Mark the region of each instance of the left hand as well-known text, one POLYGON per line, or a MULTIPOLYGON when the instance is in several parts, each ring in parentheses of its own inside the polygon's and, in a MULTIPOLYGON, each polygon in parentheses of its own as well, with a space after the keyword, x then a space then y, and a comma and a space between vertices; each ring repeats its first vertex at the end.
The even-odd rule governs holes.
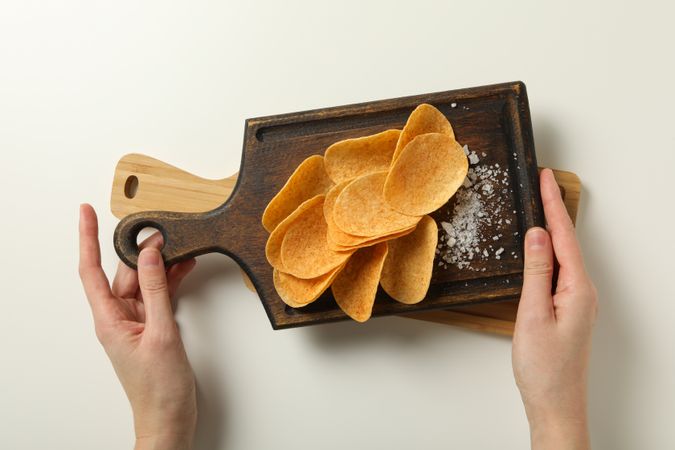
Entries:
POLYGON ((80 209, 80 257, 79 272, 93 315, 97 337, 108 355, 132 406, 136 436, 136 448, 186 449, 191 447, 197 417, 195 381, 173 313, 171 300, 181 281, 195 266, 194 259, 177 264, 166 271, 159 250, 163 241, 159 233, 148 238, 141 246, 138 272, 121 263, 111 287, 101 265, 97 218, 92 206, 84 204, 80 209))

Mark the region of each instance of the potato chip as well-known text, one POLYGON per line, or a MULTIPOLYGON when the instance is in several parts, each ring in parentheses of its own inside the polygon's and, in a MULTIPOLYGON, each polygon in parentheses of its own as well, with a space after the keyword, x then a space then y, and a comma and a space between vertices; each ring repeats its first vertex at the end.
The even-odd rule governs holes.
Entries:
POLYGON ((339 229, 335 223, 333 217, 333 210, 335 202, 342 191, 351 181, 347 180, 332 187, 326 195, 323 208, 324 213, 324 217, 326 221, 328 230, 327 234, 328 236, 329 242, 333 242, 338 243, 342 241, 350 241, 351 238, 358 238, 348 234, 339 229))
POLYGON ((402 214, 393 209, 384 201, 383 192, 384 183, 388 172, 379 172, 360 177, 354 180, 345 187, 339 195, 333 208, 333 219, 335 223, 343 232, 357 236, 370 237, 377 237, 395 233, 408 229, 416 224, 420 218, 402 214))
POLYGON ((363 238, 354 236, 354 242, 347 244, 334 243, 329 236, 329 247, 335 251, 348 251, 371 246, 376 244, 394 239, 404 236, 414 231, 415 225, 405 230, 379 237, 371 238, 363 238), (369 239, 367 240, 357 240, 359 239, 369 239))
POLYGON ((454 132, 451 125, 445 116, 436 108, 428 104, 421 104, 411 113, 401 133, 391 162, 397 161, 396 160, 405 146, 417 136, 422 134, 431 133, 439 133, 444 134, 454 139, 454 132))
POLYGON ((376 245, 358 250, 349 260, 342 271, 336 277, 332 285, 332 291, 338 305, 351 318, 359 322, 364 322, 370 318, 376 295, 382 269, 387 253, 387 243, 383 242, 376 245))
POLYGON ((388 205, 400 213, 412 216, 418 216, 428 214, 443 206, 454 194, 462 184, 466 177, 468 169, 468 160, 462 148, 454 139, 439 133, 430 133, 417 136, 404 148, 397 160, 393 163, 385 181, 383 195, 388 205))
POLYGON ((297 308, 305 306, 316 300, 331 284, 340 271, 344 266, 344 264, 329 272, 316 278, 310 279, 301 279, 275 269, 273 272, 273 281, 276 290, 283 302, 292 307, 297 308))
POLYGON ((273 267, 282 271, 286 271, 281 258, 281 249, 283 240, 289 227, 297 217, 306 210, 318 204, 323 204, 325 196, 323 195, 317 195, 303 203, 279 224, 275 228, 270 235, 267 241, 265 249, 267 260, 273 267))
POLYGON ((368 136, 340 141, 333 144, 325 151, 324 162, 326 171, 334 183, 338 184, 370 173, 385 171, 390 167, 392 159, 401 131, 393 129, 368 136))
POLYGON ((380 283, 386 293, 399 302, 407 304, 414 304, 424 299, 430 284, 438 236, 438 230, 435 221, 429 216, 424 216, 417 226, 414 232, 403 237, 388 242, 389 249, 382 271, 380 283))
POLYGON ((326 195, 324 203, 324 216, 326 220, 328 229, 328 238, 329 248, 336 251, 344 251, 353 250, 354 248, 370 246, 382 241, 400 236, 406 233, 411 232, 414 226, 406 230, 390 235, 379 237, 365 237, 352 235, 344 232, 336 225, 333 219, 333 210, 334 204, 338 196, 350 181, 345 181, 332 188, 326 195))
POLYGON ((324 159, 321 155, 313 155, 306 159, 299 165, 279 192, 272 199, 267 206, 262 217, 262 221, 263 225, 268 232, 272 232, 276 227, 280 223, 289 215, 301 204, 307 200, 317 195, 324 194, 328 191, 333 184, 325 170, 324 159))
POLYGON ((307 279, 315 278, 327 273, 347 260, 353 251, 345 252, 335 252, 328 247, 327 234, 327 226, 323 211, 324 198, 320 201, 315 203, 299 213, 289 225, 282 242, 281 249, 281 256, 282 264, 286 272, 298 278, 307 279))

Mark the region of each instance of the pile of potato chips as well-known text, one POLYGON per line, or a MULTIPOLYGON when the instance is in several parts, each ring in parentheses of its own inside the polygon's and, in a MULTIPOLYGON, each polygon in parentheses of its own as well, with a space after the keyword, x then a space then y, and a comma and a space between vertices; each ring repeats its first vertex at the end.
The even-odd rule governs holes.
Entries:
POLYGON ((280 191, 269 203, 262 217, 263 226, 271 233, 266 246, 266 256, 273 269, 274 285, 281 299, 291 307, 303 307, 314 301, 330 286, 337 303, 344 312, 356 321, 362 322, 370 318, 379 284, 395 300, 408 304, 417 303, 425 297, 430 284, 438 235, 437 225, 429 215, 447 202, 462 184, 467 174, 468 162, 462 147, 456 142, 452 127, 444 115, 432 106, 422 103, 411 113, 403 130, 389 130, 373 135, 337 142, 326 150, 324 156, 316 155, 309 157, 300 164, 280 191))

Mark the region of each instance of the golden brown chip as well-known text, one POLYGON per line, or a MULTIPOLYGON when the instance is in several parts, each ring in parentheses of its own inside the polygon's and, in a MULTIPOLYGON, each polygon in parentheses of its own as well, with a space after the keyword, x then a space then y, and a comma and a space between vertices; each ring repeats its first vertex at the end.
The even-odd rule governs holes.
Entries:
POLYGON ((379 242, 397 237, 412 231, 414 226, 406 230, 390 235, 378 237, 365 237, 352 235, 344 232, 336 225, 333 219, 333 207, 338 196, 350 181, 349 180, 341 183, 333 187, 326 195, 324 203, 324 216, 326 220, 328 229, 327 237, 328 236, 329 249, 330 248, 336 251, 347 251, 355 248, 371 246, 379 242))
POLYGON ((398 239, 387 242, 389 246, 388 254, 383 267, 380 283, 386 293, 397 301, 407 304, 414 304, 424 299, 429 287, 432 273, 438 234, 437 224, 430 216, 424 216, 413 233, 398 239))
POLYGON ((326 195, 323 208, 325 218, 327 225, 327 234, 329 242, 337 243, 343 241, 349 241, 353 236, 343 232, 342 230, 338 228, 333 219, 333 210, 335 202, 342 191, 351 181, 347 180, 337 185, 333 186, 326 195))
POLYGON ((273 279, 275 288, 281 299, 288 305, 295 308, 303 307, 314 301, 327 289, 345 265, 341 265, 329 272, 316 278, 310 279, 301 279, 275 269, 273 272, 273 279))
POLYGON ((284 237, 289 227, 297 217, 307 209, 319 204, 322 205, 325 197, 324 195, 317 195, 303 203, 277 226, 275 228, 270 235, 267 241, 265 249, 267 260, 273 267, 282 271, 286 271, 281 258, 281 248, 284 237))
POLYGON ((405 147, 398 158, 393 164, 384 184, 384 197, 388 205, 400 213, 412 216, 418 216, 431 213, 445 204, 454 194, 462 184, 466 177, 468 169, 468 160, 462 148, 454 139, 439 133, 430 133, 417 136, 405 147))
POLYGON ((303 161, 296 169, 282 188, 268 204, 263 214, 262 219, 263 225, 268 232, 272 232, 276 226, 295 210, 298 206, 307 200, 317 195, 324 194, 330 189, 332 183, 325 169, 323 156, 318 155, 313 155, 303 161))
POLYGON ((439 133, 444 134, 454 139, 454 132, 450 123, 444 115, 436 108, 428 104, 421 104, 411 113, 401 133, 394 152, 393 161, 397 159, 404 147, 418 135, 429 133, 439 133))
POLYGON ((327 273, 347 260, 353 251, 345 252, 335 252, 328 247, 327 234, 327 226, 323 211, 323 199, 298 214, 288 226, 281 247, 281 256, 282 264, 286 272, 298 278, 307 279, 315 278, 327 273))
POLYGON ((358 250, 349 260, 342 271, 336 277, 332 285, 332 291, 338 305, 351 318, 359 322, 364 322, 370 318, 384 261, 387 255, 387 243, 383 242, 376 245, 358 250))
POLYGON ((391 129, 383 132, 368 136, 340 141, 333 144, 325 151, 324 160, 326 171, 334 183, 338 184, 366 174, 388 170, 400 135, 400 130, 391 129))
POLYGON ((365 247, 369 247, 376 244, 398 238, 406 235, 414 231, 415 225, 405 230, 379 237, 367 238, 349 235, 342 233, 346 236, 351 237, 352 241, 344 243, 335 242, 331 240, 331 236, 329 231, 329 248, 330 248, 336 251, 347 251, 365 247))
POLYGON ((402 214, 393 209, 384 201, 383 192, 384 183, 388 172, 379 172, 360 177, 354 180, 345 187, 339 195, 333 208, 333 219, 335 223, 343 232, 357 236, 370 237, 378 237, 403 231, 415 225, 420 218, 402 214))

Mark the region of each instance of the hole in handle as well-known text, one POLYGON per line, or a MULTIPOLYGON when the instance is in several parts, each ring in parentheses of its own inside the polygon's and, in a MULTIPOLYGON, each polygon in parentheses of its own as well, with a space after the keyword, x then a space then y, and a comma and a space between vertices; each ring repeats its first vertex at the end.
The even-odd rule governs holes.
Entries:
POLYGON ((125 196, 129 199, 133 199, 136 196, 138 188, 139 182, 138 178, 134 175, 130 175, 125 182, 124 191, 125 196))
POLYGON ((164 235, 158 228, 151 226, 146 226, 141 229, 137 233, 135 238, 136 244, 140 251, 142 244, 147 240, 151 238, 154 240, 158 237, 152 237, 158 234, 162 244, 158 248, 161 250, 164 246, 164 235))

